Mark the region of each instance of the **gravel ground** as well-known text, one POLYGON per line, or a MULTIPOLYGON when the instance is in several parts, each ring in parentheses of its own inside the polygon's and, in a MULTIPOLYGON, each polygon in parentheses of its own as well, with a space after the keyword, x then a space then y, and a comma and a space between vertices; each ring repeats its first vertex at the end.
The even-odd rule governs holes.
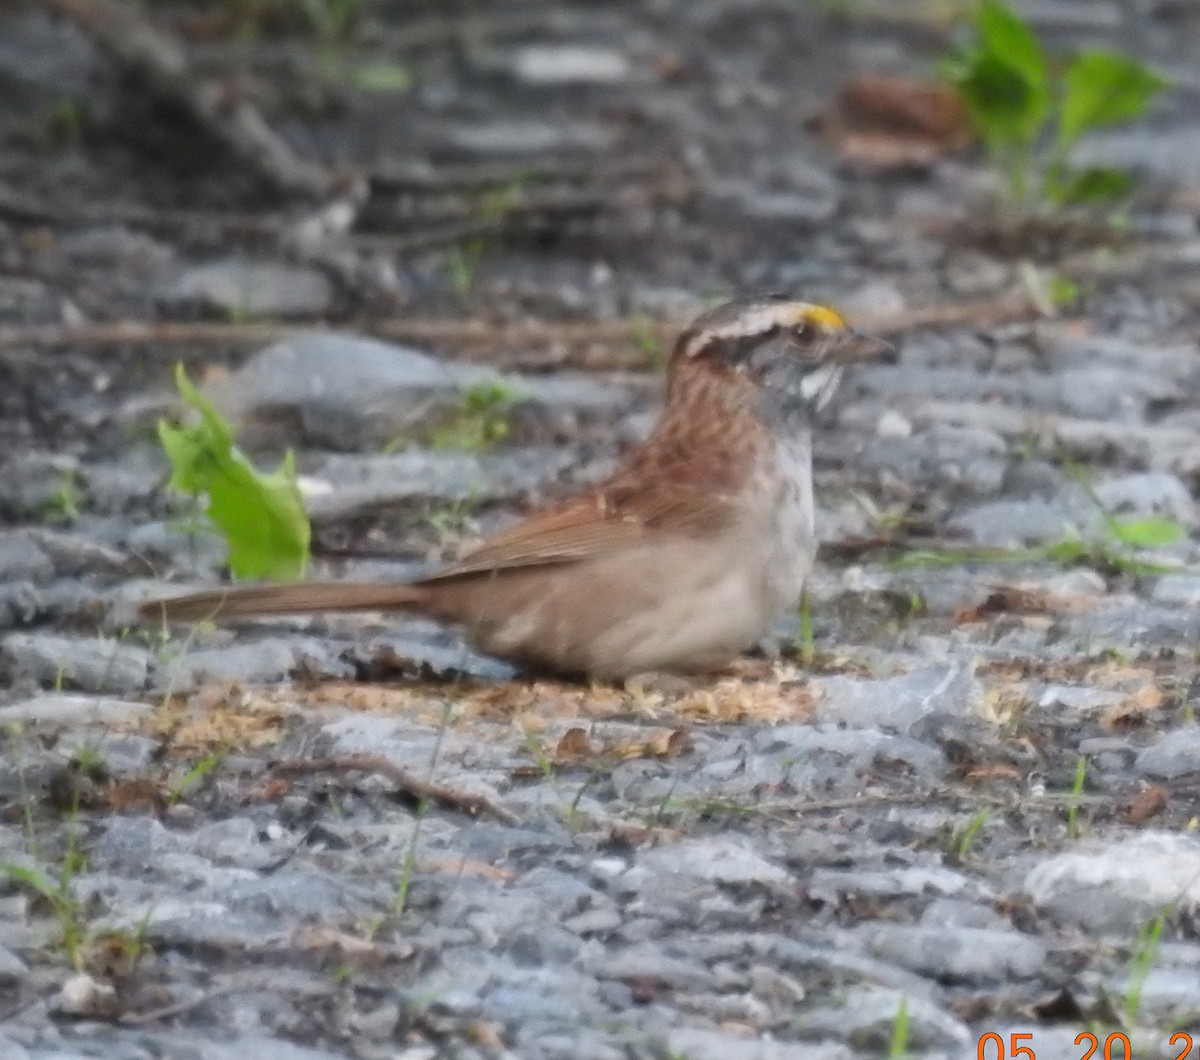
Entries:
POLYGON ((897 172, 867 172, 839 162, 808 122, 849 71, 927 72, 957 32, 927 5, 787 4, 758 0, 540 5, 510 1, 448 13, 438 4, 363 25, 357 46, 321 50, 300 38, 207 36, 170 5, 154 11, 209 74, 259 77, 247 91, 298 150, 351 164, 430 175, 501 167, 509 184, 547 178, 558 196, 525 229, 416 252, 403 240, 428 232, 453 194, 376 196, 358 241, 308 254, 233 226, 232 218, 305 221, 127 91, 87 38, 20 2, 0 12, 0 857, 0 1057, 4 1060, 324 1060, 330 1058, 853 1060, 904 1054, 922 1060, 1083 1058, 1095 1034, 1098 1055, 1184 1059, 1200 1046, 1200 732, 1195 723, 1200 590, 1200 78, 1200 11, 1180 3, 1036 0, 1021 6, 1051 44, 1132 47, 1175 83, 1143 123, 1088 140, 1089 158, 1136 163, 1140 190, 1120 237, 1054 230, 1013 249, 978 207, 991 177, 970 152, 897 172), (1020 295, 1031 268, 1075 268, 1082 297, 1063 315, 909 328, 895 363, 858 369, 816 442, 823 556, 811 589, 815 643, 806 650, 795 621, 719 681, 608 688, 526 680, 430 623, 365 616, 278 620, 170 633, 131 625, 132 605, 166 586, 220 579, 224 554, 168 492, 153 422, 172 409, 171 363, 182 358, 264 463, 295 447, 317 535, 314 575, 403 579, 541 499, 599 475, 650 425, 659 389, 657 320, 681 320, 725 291, 783 287, 866 316, 1020 295), (581 344, 380 339, 380 320, 436 319, 597 331, 581 344), (478 451, 427 444, 473 386, 499 382, 515 396, 500 443, 478 451), (190 342, 98 339, 91 326, 124 319, 193 325, 190 342), (1180 541, 1136 551, 1114 536, 1112 520, 1152 516, 1180 525, 1180 541), (354 74, 398 54, 412 83, 401 92, 356 91, 354 74), (603 322, 633 321, 643 364, 608 356, 603 322))

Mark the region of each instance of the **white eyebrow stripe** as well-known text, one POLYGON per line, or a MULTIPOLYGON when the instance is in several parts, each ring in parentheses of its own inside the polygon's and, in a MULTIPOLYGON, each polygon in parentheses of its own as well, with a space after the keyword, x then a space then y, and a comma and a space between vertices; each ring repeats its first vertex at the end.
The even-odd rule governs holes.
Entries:
POLYGON ((777 305, 761 305, 750 311, 741 313, 725 324, 706 328, 693 337, 686 350, 687 356, 693 356, 715 340, 737 339, 767 333, 776 328, 788 328, 802 322, 813 306, 807 303, 790 302, 777 305))

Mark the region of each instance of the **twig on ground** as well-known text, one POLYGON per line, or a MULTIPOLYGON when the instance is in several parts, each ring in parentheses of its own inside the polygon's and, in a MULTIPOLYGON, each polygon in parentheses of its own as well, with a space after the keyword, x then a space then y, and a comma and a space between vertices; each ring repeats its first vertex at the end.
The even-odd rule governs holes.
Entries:
POLYGON ((226 92, 220 85, 205 83, 194 75, 182 46, 141 18, 138 6, 109 0, 40 0, 49 12, 67 18, 91 38, 116 66, 154 99, 188 115, 192 121, 226 148, 272 188, 283 193, 322 197, 336 190, 344 179, 318 163, 301 157, 270 127, 254 104, 226 92))
POLYGON ((122 1024, 139 1026, 163 1021, 183 1015, 212 1001, 244 989, 243 983, 227 983, 180 1001, 141 1013, 124 1013, 115 1021, 122 1024))
POLYGON ((121 224, 158 233, 200 235, 215 242, 232 239, 276 242, 286 234, 287 226, 282 220, 269 216, 151 208, 120 203, 56 202, 0 185, 0 215, 19 222, 47 225, 98 225, 121 224))
MULTIPOLYGON (((680 329, 681 323, 622 319, 580 322, 554 322, 421 319, 417 318, 348 322, 343 329, 358 327, 365 334, 434 347, 463 360, 483 360, 510 369, 542 370, 567 367, 597 370, 628 370, 648 367, 644 344, 648 337, 668 345, 680 329)), ((0 327, 0 349, 21 347, 190 346, 245 346, 270 342, 290 333, 323 329, 297 325, 266 323, 176 322, 127 320, 81 325, 41 325, 0 327)), ((936 304, 896 313, 858 315, 853 324, 880 336, 894 336, 918 328, 957 327, 985 327, 1036 319, 1040 312, 1028 300, 986 300, 936 304)))
POLYGON ((485 797, 460 791, 441 784, 419 779, 407 770, 381 755, 367 754, 350 754, 308 759, 291 759, 273 763, 272 770, 277 773, 294 774, 357 771, 380 774, 394 783, 399 791, 419 800, 432 802, 452 811, 465 813, 471 816, 489 815, 508 824, 519 824, 520 820, 514 813, 485 797))

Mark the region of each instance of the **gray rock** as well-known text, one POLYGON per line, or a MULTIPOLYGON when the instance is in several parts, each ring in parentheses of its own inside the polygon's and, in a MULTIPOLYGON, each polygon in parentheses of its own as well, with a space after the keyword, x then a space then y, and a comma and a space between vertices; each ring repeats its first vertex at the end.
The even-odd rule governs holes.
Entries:
POLYGON ((129 528, 122 541, 122 545, 135 555, 168 560, 173 570, 180 574, 210 575, 223 567, 227 560, 228 547, 220 535, 202 525, 193 531, 180 525, 178 520, 146 522, 129 528))
POLYGON ((983 690, 975 675, 974 662, 962 659, 945 668, 934 668, 892 678, 867 679, 839 676, 822 681, 823 694, 816 710, 816 719, 822 722, 836 722, 865 728, 874 727, 907 732, 924 718, 935 713, 962 715, 977 715, 983 707, 983 690))
POLYGON ((1196 377, 1198 370, 1193 349, 1183 344, 1166 346, 1156 342, 1134 341, 1124 336, 1096 333, 1080 337, 1059 334, 1048 336, 1042 347, 1045 358, 1055 370, 1066 367, 1083 368, 1100 366, 1123 369, 1130 372, 1164 378, 1179 384, 1191 384, 1196 377))
POLYGON ((1126 127, 1092 133, 1083 138, 1073 151, 1073 163, 1082 166, 1117 166, 1151 174, 1171 183, 1200 182, 1200 125, 1163 125, 1159 123, 1139 122, 1126 127))
POLYGON ((522 47, 511 56, 510 63, 513 74, 529 85, 550 86, 577 84, 617 84, 628 80, 631 74, 631 64, 625 52, 603 47, 583 45, 539 44, 522 47))
POLYGON ((1011 269, 1009 265, 981 253, 972 251, 964 251, 953 255, 946 267, 945 274, 947 287, 956 295, 975 296, 998 292, 1011 282, 1011 269))
POLYGON ((48 693, 0 708, 0 723, 31 723, 41 726, 67 727, 81 724, 124 725, 143 717, 153 710, 153 706, 143 703, 98 696, 58 693, 48 693))
POLYGON ((381 912, 388 898, 394 898, 394 888, 387 880, 379 896, 341 876, 314 870, 295 869, 266 874, 252 879, 236 880, 226 886, 214 889, 213 897, 236 913, 259 914, 291 920, 317 920, 330 923, 347 923, 381 912))
POLYGON ((1098 933, 1122 935, 1137 931, 1143 924, 1167 908, 1187 915, 1200 904, 1200 841, 1191 836, 1146 832, 1128 839, 1099 843, 1046 859, 1027 873, 1023 890, 1038 905, 1059 918, 1098 933))
POLYGON ((1063 709, 1081 714, 1101 711, 1118 706, 1129 697, 1121 693, 1085 686, 1049 685, 1037 690, 1034 694, 1037 708, 1061 718, 1063 709))
POLYGON ((743 215, 751 220, 809 227, 814 227, 829 221, 837 212, 840 200, 836 194, 822 194, 818 192, 771 192, 748 190, 737 201, 737 207, 743 215))
POLYGON ((856 790, 858 775, 871 769, 879 761, 903 763, 918 772, 937 775, 945 765, 945 758, 938 749, 914 739, 869 728, 850 728, 840 722, 816 725, 781 726, 766 730, 753 740, 762 753, 751 758, 740 751, 725 759, 713 753, 698 774, 708 788, 714 779, 723 779, 722 790, 728 794, 749 794, 757 789, 785 784, 800 791, 827 793, 844 788, 856 790))
POLYGON ((751 941, 755 951, 764 950, 779 967, 794 971, 805 976, 805 980, 814 979, 821 981, 832 980, 839 983, 855 983, 868 982, 892 988, 909 997, 932 998, 936 991, 932 982, 892 963, 882 961, 865 954, 850 952, 843 946, 833 944, 821 945, 799 942, 793 939, 774 936, 766 939, 757 936, 751 941))
POLYGON ((1171 779, 1200 772, 1200 727, 1188 726, 1164 733, 1152 744, 1141 751, 1135 761, 1135 769, 1143 775, 1156 778, 1171 779))
POLYGON ((712 837, 703 839, 694 839, 658 846, 641 857, 639 865, 654 872, 672 873, 703 881, 728 884, 745 883, 782 884, 791 878, 788 872, 765 859, 744 842, 731 838, 712 837))
POLYGON ((840 901, 846 895, 864 895, 877 898, 922 897, 931 896, 991 897, 987 887, 956 871, 935 865, 881 870, 837 870, 821 868, 814 870, 809 883, 809 891, 818 896, 827 896, 833 901, 840 901))
POLYGON ((609 152, 617 145, 617 135, 614 129, 596 122, 559 120, 550 121, 528 120, 503 120, 470 125, 446 126, 445 137, 448 147, 466 154, 496 156, 528 156, 565 151, 609 152))
POLYGON ((125 575, 137 570, 144 570, 144 562, 135 561, 127 554, 95 540, 82 533, 60 531, 47 528, 40 528, 30 532, 30 536, 36 544, 52 561, 59 577, 75 577, 85 574, 125 575))
POLYGON ((190 691, 211 683, 274 683, 289 677, 298 667, 311 661, 311 671, 341 677, 350 676, 352 668, 336 662, 329 642, 312 638, 281 638, 261 638, 252 642, 210 649, 188 650, 172 658, 161 667, 158 676, 158 687, 175 689, 176 693, 190 691))
MULTIPOLYGON (((93 729, 74 727, 60 735, 55 747, 58 753, 73 757, 85 753, 100 760, 106 773, 118 777, 144 777, 161 753, 163 743, 157 739, 124 732, 97 732, 93 729)), ((154 708, 132 703, 147 712, 154 708)))
POLYGON ((1062 369, 1057 375, 1058 396, 1055 407, 1069 415, 1090 419, 1137 423, 1143 419, 1150 401, 1176 401, 1181 395, 1177 385, 1146 373, 1102 366, 1062 369))
POLYGON ((1061 504, 1039 499, 1022 500, 997 500, 976 505, 957 513, 947 521, 946 528, 952 532, 964 535, 974 544, 987 547, 1010 548, 1057 542, 1067 537, 1081 535, 1083 529, 1061 504))
POLYGON ((1194 607, 1200 605, 1200 575, 1186 574, 1169 574, 1158 578, 1150 594, 1152 599, 1164 604, 1194 607))
MULTIPOLYGON (((0 1055, 9 1060, 56 1060, 41 1051, 33 1057, 21 1044, 0 1030, 0 1055)), ((56 1054, 66 1060, 71 1060, 64 1054, 56 1054)))
POLYGON ((29 972, 28 966, 14 954, 4 946, 0 944, 0 984, 11 986, 24 981, 29 972))
POLYGON ((1186 527, 1195 527, 1200 517, 1189 489, 1178 476, 1164 471, 1151 471, 1111 478, 1094 485, 1095 494, 1109 514, 1120 516, 1135 515, 1161 515, 1179 522, 1186 527))
POLYGON ((48 554, 38 543, 33 532, 28 530, 17 530, 0 533, 0 582, 24 580, 36 583, 51 579, 55 572, 54 564, 48 554))
POLYGON ((206 1041, 194 1033, 186 1035, 174 1035, 165 1045, 163 1054, 188 1060, 228 1060, 232 1057, 253 1057, 257 1060, 345 1060, 345 1052, 334 1053, 323 1049, 294 1044, 283 1039, 259 1034, 245 1034, 224 1038, 214 1035, 212 1039, 206 1041))
POLYGON ((706 991, 714 988, 714 978, 710 970, 697 962, 669 955, 658 942, 648 942, 629 947, 615 953, 604 955, 591 969, 598 978, 627 980, 645 977, 661 981, 676 990, 694 991, 706 991))
POLYGON ((308 481, 307 509, 314 520, 326 520, 399 508, 411 508, 434 502, 449 504, 510 500, 534 490, 538 484, 572 462, 572 453, 564 450, 532 449, 480 454, 413 449, 389 455, 333 456, 322 462, 308 481))
POLYGON ((1043 970, 1048 954, 1047 947, 1035 939, 1014 931, 944 926, 932 927, 897 924, 881 924, 858 929, 855 934, 864 938, 869 951, 878 957, 947 983, 979 986, 1035 977, 1043 970))
POLYGON ((936 898, 926 906, 921 915, 921 925, 928 927, 1006 929, 997 932, 1003 934, 1012 930, 1008 921, 989 905, 976 902, 969 902, 951 898, 936 898))
POLYGON ((767 1038, 761 1039, 726 1032, 695 1027, 684 1027, 671 1030, 667 1037, 667 1047, 672 1054, 694 1060, 854 1060, 854 1055, 847 1047, 836 1043, 782 1042, 767 1038))
POLYGON ((835 1004, 799 1012, 793 1024, 801 1034, 819 1034, 839 1037, 859 1049, 887 1050, 890 1046, 897 1015, 903 1005, 907 1011, 909 1032, 908 1041, 910 1048, 928 1048, 943 1046, 963 1048, 972 1040, 967 1028, 938 1005, 918 997, 909 997, 899 991, 861 986, 847 989, 835 1004))
POLYGON ((318 270, 272 262, 253 262, 234 258, 189 268, 158 292, 160 300, 173 307, 191 307, 228 315, 284 317, 320 316, 328 312, 333 303, 333 288, 326 276, 318 270))
POLYGON ((28 624, 47 607, 44 593, 39 591, 32 583, 25 581, 9 583, 0 583, 0 630, 28 624))
POLYGON ((347 450, 382 447, 406 438, 415 438, 460 411, 464 395, 473 387, 502 387, 511 397, 514 418, 528 405, 539 409, 608 410, 628 402, 624 392, 579 375, 561 374, 550 380, 505 378, 486 368, 444 361, 415 349, 344 334, 300 332, 259 352, 230 377, 212 382, 206 390, 226 415, 244 425, 244 442, 301 442, 347 450))
POLYGON ((100 865, 120 868, 134 875, 144 872, 158 861, 163 855, 186 849, 186 837, 169 830, 154 817, 127 815, 115 817, 108 821, 94 848, 93 856, 100 865))
POLYGON ((410 348, 344 334, 300 332, 257 353, 228 378, 213 382, 205 389, 221 410, 247 430, 250 440, 271 439, 280 434, 292 441, 351 449, 368 445, 376 447, 416 428, 452 406, 465 386, 494 377, 486 371, 449 364, 410 348))
POLYGON ((64 299, 46 284, 36 280, 5 276, 0 281, 0 321, 8 321, 21 324, 41 323, 48 324, 59 324, 63 322, 64 310, 70 303, 64 304, 64 299))
POLYGON ((1088 461, 1104 461, 1116 458, 1140 466, 1173 470, 1183 474, 1200 465, 1193 463, 1197 458, 1197 436, 1193 430, 1186 428, 1136 424, 1113 421, 1064 418, 1053 423, 1054 436, 1065 455, 1088 461))
POLYGON ((154 656, 137 645, 101 639, 78 638, 41 632, 9 634, 0 643, 0 656, 15 675, 30 678, 43 685, 72 687, 87 691, 125 693, 144 690, 154 666, 154 656))
POLYGON ((131 283, 144 284, 148 281, 157 281, 175 258, 174 248, 148 233, 136 231, 119 224, 101 225, 63 234, 59 244, 63 254, 80 267, 112 270, 131 283))
POLYGON ((83 474, 88 510, 96 513, 122 515, 136 507, 140 511, 159 491, 167 476, 167 470, 160 450, 143 447, 131 447, 118 458, 108 461, 99 461, 88 464, 83 474))
MULTIPOLYGON (((1158 965, 1157 961, 1136 984, 1138 992, 1137 1020, 1143 1025, 1159 1027, 1194 1028, 1200 1017, 1200 974, 1194 969, 1163 967, 1158 965)), ((1113 983, 1112 997, 1127 998, 1134 984, 1134 974, 1127 969, 1113 983)))

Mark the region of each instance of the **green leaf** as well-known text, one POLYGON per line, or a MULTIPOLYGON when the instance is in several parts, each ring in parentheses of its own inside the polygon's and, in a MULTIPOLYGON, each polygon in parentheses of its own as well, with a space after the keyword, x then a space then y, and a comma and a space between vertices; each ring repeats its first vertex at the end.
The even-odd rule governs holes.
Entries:
POLYGON ((996 156, 1032 147, 1048 117, 1051 103, 1045 57, 1035 36, 1029 27, 998 0, 984 0, 975 21, 976 41, 973 50, 942 66, 956 88, 988 150, 996 156))
POLYGON ((1032 122, 1030 117, 1034 102, 1033 93, 1025 79, 1011 67, 991 55, 980 55, 966 76, 957 83, 957 90, 970 115, 974 125, 990 151, 1002 152, 1012 146, 1030 144, 1041 124, 1032 122))
POLYGON ((179 365, 175 378, 184 402, 199 413, 200 421, 179 428, 161 420, 158 426, 159 436, 173 471, 168 486, 186 493, 207 495, 206 514, 224 538, 228 549, 230 570, 236 578, 300 578, 306 571, 311 532, 296 480, 294 459, 290 451, 276 471, 266 474, 257 471, 234 445, 233 430, 211 403, 195 389, 179 365))
POLYGON ((1044 547, 1042 553, 1047 560, 1065 564, 1074 563, 1086 558, 1091 554, 1092 550, 1089 545, 1077 538, 1068 537, 1044 547))
POLYGON ((1178 542, 1186 536, 1184 528, 1174 520, 1160 517, 1146 517, 1142 518, 1114 520, 1113 527, 1116 534, 1123 543, 1136 547, 1149 548, 1166 547, 1178 542))
POLYGON ((1076 204, 1081 205, 1110 203, 1120 199, 1130 192, 1133 182, 1132 176, 1128 171, 1107 167, 1092 167, 1081 170, 1066 170, 1052 178, 1048 178, 1045 185, 1047 196, 1058 205, 1076 204))
POLYGON ((1081 290, 1078 284, 1063 276, 1052 276, 1048 282, 1047 290, 1052 304, 1058 308, 1064 308, 1074 304, 1081 296, 1081 290))
POLYGON ((982 52, 1008 67, 1024 80, 1030 91, 1039 122, 1045 118, 1049 105, 1049 87, 1046 59, 1040 44, 1030 26, 999 0, 983 0, 976 19, 976 28, 982 52))
POLYGON ((1058 136, 1059 148, 1071 145, 1085 132, 1095 127, 1129 120, 1142 114, 1153 97, 1166 87, 1167 83, 1134 59, 1110 52, 1092 51, 1079 54, 1069 66, 1064 77, 1063 96, 1058 136))
POLYGON ((414 84, 413 74, 408 67, 398 63, 386 61, 379 61, 360 64, 352 68, 348 77, 354 86, 362 91, 374 93, 402 93, 410 91, 414 84))

